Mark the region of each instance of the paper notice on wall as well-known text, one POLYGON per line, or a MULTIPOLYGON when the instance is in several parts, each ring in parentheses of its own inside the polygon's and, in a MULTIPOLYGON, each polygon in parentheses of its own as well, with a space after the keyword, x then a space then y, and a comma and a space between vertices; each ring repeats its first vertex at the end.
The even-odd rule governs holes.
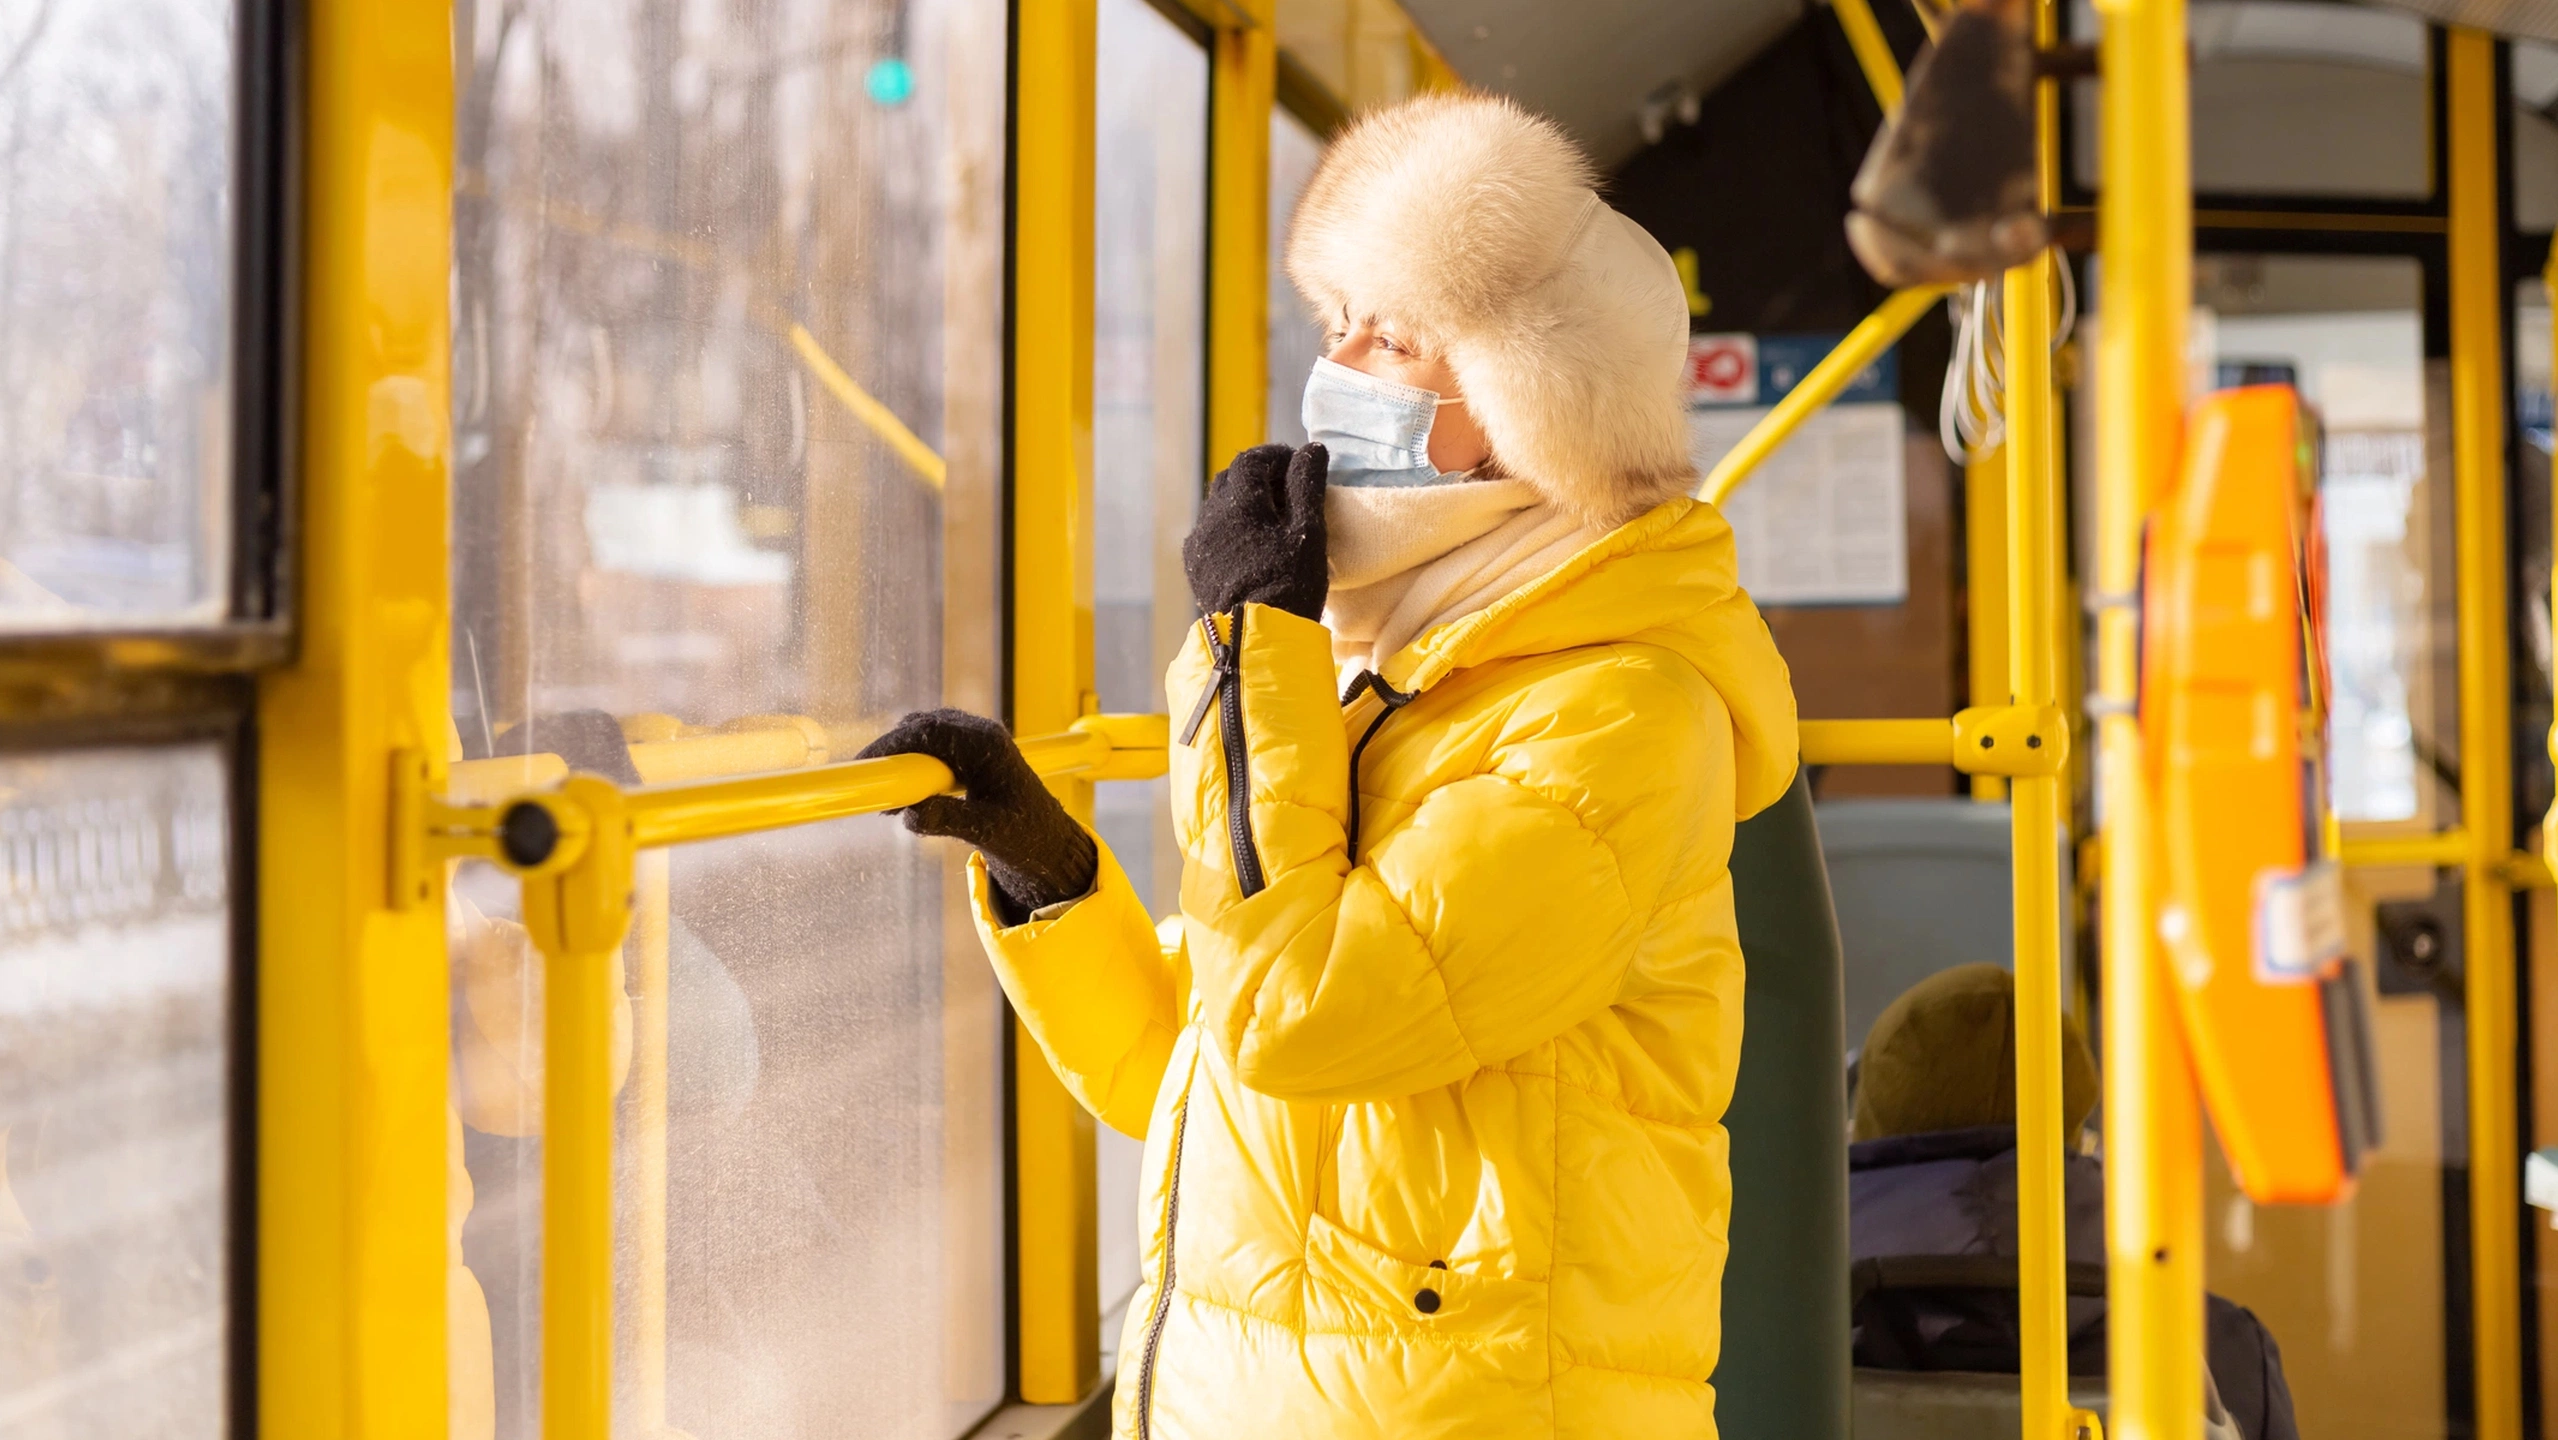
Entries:
MULTIPOLYGON (((1904 416, 1897 403, 1837 403, 1811 416, 1788 442, 1768 457, 1722 508, 1735 533, 1741 583, 1759 605, 1893 605, 1905 601, 1908 589, 1904 416)), ((1698 406, 1689 411, 1692 457, 1702 476, 1768 412, 1765 406, 1698 406)))

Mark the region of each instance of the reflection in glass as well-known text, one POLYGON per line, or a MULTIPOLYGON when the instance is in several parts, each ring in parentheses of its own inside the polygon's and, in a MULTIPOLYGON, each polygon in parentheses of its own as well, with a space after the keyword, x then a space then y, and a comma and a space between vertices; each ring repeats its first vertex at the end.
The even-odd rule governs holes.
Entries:
MULTIPOLYGON (((994 711, 1007 7, 999 0, 738 0, 465 0, 456 7, 454 746, 465 759, 529 748, 635 784, 841 760, 903 712, 945 704, 994 711)), ((625 1436, 949 1438, 980 1420, 1004 1390, 999 999, 956 889, 959 853, 872 818, 642 857, 637 918, 621 959, 630 1043, 620 1090, 616 1422, 625 1436)), ((514 922, 514 887, 465 870, 453 906, 457 1147, 468 1186, 455 1274, 454 1434, 532 1440, 538 1433, 540 971, 514 922)))
POLYGON ((1292 445, 1307 443, 1301 417, 1303 387, 1322 351, 1320 325, 1285 274, 1283 259, 1288 227, 1298 199, 1321 158, 1323 140, 1286 109, 1273 107, 1271 122, 1269 219, 1271 228, 1268 281, 1268 434, 1271 441, 1292 445))
POLYGON ((2427 724, 2425 686, 2428 518, 2424 506, 2426 454, 2422 332, 2416 264, 2406 259, 2204 256, 2196 268, 2202 325, 2225 378, 2292 377, 2323 424, 2321 507, 2330 568, 2327 638, 2331 682, 2330 791, 2339 817, 2348 821, 2402 821, 2420 818, 2428 795, 2421 770, 2436 750, 2427 724))
MULTIPOLYGON (((1166 712, 1163 675, 1183 643, 1193 612, 1179 554, 1203 478, 1205 240, 1208 79, 1206 52, 1143 0, 1106 0, 1099 6, 1095 172, 1094 553, 1096 683, 1105 712, 1166 712)), ((1171 829, 1167 781, 1103 783, 1095 787, 1095 826, 1156 914, 1169 914, 1178 904, 1180 857, 1171 829)), ((1106 1365, 1118 1354, 1118 1318, 1140 1279, 1136 1214, 1141 1146, 1102 1125, 1097 1130, 1101 1343, 1106 1365)))
POLYGON ((212 624, 223 616, 229 549, 234 66, 231 0, 49 0, 0 7, 0 629, 39 630, 212 624))
MULTIPOLYGON (((2428 40, 2424 22, 2409 14, 2309 0, 2203 0, 2190 6, 2193 186, 2199 195, 2323 195, 2412 200, 2432 195, 2428 40)), ((2073 177, 2083 186, 2098 187, 2101 148, 2095 81, 2073 85, 2073 177)), ((2099 32, 2092 0, 2074 0, 2070 23, 2074 37, 2093 41, 2099 32)))
POLYGON ((227 1434, 229 1111, 231 1006, 226 771, 217 748, 106 749, 0 758, 0 1434, 32 1440, 137 1440, 227 1434))

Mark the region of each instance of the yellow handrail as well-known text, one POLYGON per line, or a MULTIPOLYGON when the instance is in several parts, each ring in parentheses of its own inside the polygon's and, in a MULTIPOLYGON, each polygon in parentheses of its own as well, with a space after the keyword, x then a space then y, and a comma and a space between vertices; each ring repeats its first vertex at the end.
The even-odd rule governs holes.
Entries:
MULTIPOLYGON (((394 846, 410 870, 470 857, 499 864, 522 878, 526 925, 544 958, 546 979, 543 1347, 545 1436, 606 1440, 612 1390, 612 1131, 610 962, 637 910, 642 932, 635 1102, 643 1112, 638 1156, 642 1183, 663 1184, 665 857, 660 847, 706 841, 907 806, 953 788, 954 776, 940 761, 912 754, 818 765, 800 770, 621 790, 597 775, 575 774, 556 787, 496 800, 430 799, 414 792, 426 772, 410 753, 394 764, 394 814, 412 818, 416 832, 394 846)), ((1064 733, 1020 742, 1031 768, 1045 779, 1147 779, 1165 772, 1170 718, 1159 715, 1085 716, 1064 733)), ((646 1250, 663 1244, 663 1214, 642 1205, 640 1395, 643 1406, 661 1402, 663 1355, 645 1340, 665 1309, 662 1257, 652 1266, 646 1250)), ((754 754, 772 731, 806 732, 784 716, 779 724, 743 733, 634 744, 635 759, 654 747, 697 746, 694 752, 655 750, 693 764, 713 750, 696 742, 733 741, 731 757, 754 754)), ((499 761, 482 779, 561 766, 555 755, 499 761)), ((412 876, 395 873, 395 894, 415 893, 412 876)))
POLYGON ((2502 324, 2509 298, 2502 271, 2496 131, 2503 98, 2496 76, 2494 38, 2486 32, 2454 28, 2445 40, 2449 311, 2462 815, 2469 846, 2464 861, 2465 1008, 2475 1432, 2483 1440, 2518 1440, 2523 1431, 2519 1136, 2516 1098, 2517 991, 2511 894, 2505 876, 2511 839, 2509 616, 2505 582, 2506 543, 2502 324))
POLYGON ((912 471, 939 490, 947 486, 948 467, 944 459, 902 422, 896 414, 852 379, 801 323, 793 322, 787 327, 786 338, 811 373, 856 418, 888 445, 912 471))
POLYGON ((1904 100, 1904 81, 1898 62, 1867 0, 1833 0, 1833 6, 1856 60, 1887 120, 1896 115, 1904 100))
POLYGON ((1899 290, 1859 324, 1727 454, 1723 455, 1697 492, 1711 503, 1721 505, 1765 459, 1788 440, 1812 414, 1831 401, 1911 327, 1951 287, 1930 285, 1899 290))
POLYGON ((2068 754, 2067 718, 2058 705, 1970 707, 1950 719, 1866 719, 1801 721, 1798 726, 1800 757, 1808 765, 1950 765, 1968 774, 2004 776, 2048 776, 2060 773, 2068 754))
POLYGON ((2101 897, 2111 1430, 2130 1440, 2199 1440, 2203 1418, 2202 1120, 2155 926, 2145 748, 2137 718, 2139 557, 2144 524, 2179 465, 2187 378, 2187 321, 2193 298, 2186 0, 2099 0, 2102 34, 2100 249, 2106 260, 2105 316, 2098 338, 2097 468, 2097 713, 2105 839, 2101 897))

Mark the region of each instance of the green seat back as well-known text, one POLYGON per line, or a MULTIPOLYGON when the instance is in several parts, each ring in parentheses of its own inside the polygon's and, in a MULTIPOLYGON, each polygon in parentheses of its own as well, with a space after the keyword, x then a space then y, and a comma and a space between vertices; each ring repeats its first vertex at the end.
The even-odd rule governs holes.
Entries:
POLYGON ((1725 1121, 1731 1136, 1733 1203, 1722 1303, 1722 1351, 1716 1377, 1718 1426, 1724 1440, 1846 1440, 1851 1425, 1846 1129, 1841 951, 1808 784, 1800 773, 1782 799, 1738 828, 1731 862, 1739 935, 1747 969, 1744 1033, 1736 1091, 1725 1121))

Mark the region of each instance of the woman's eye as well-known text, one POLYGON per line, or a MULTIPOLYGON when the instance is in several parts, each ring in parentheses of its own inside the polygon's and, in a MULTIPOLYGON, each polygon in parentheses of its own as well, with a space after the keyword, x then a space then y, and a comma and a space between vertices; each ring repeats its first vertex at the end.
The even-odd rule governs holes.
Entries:
POLYGON ((1401 345, 1389 336, 1379 335, 1376 340, 1376 347, 1390 353, 1406 353, 1401 345))

